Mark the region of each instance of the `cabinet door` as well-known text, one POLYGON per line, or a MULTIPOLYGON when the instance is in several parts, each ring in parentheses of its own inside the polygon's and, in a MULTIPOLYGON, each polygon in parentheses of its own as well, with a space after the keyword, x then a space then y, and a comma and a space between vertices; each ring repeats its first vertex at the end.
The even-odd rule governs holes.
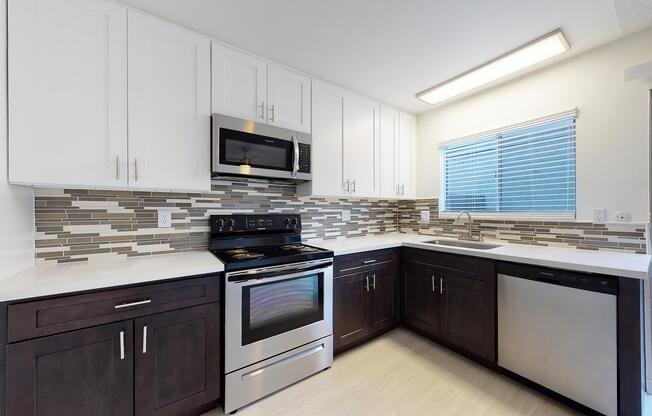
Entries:
POLYGON ((350 195, 362 197, 376 197, 380 195, 378 187, 379 163, 378 141, 379 135, 379 105, 375 102, 353 94, 346 94, 344 101, 344 112, 343 157, 344 161, 343 166, 344 180, 350 180, 350 195))
POLYGON ((442 339, 488 361, 495 362, 496 357, 495 346, 495 285, 483 281, 447 274, 441 275, 442 283, 440 335, 442 339))
POLYGON ((356 274, 335 278, 333 284, 333 308, 334 330, 334 346, 335 350, 347 345, 358 340, 367 334, 369 325, 369 314, 368 309, 370 288, 365 272, 356 274))
POLYGON ((344 192, 342 174, 343 152, 343 109, 344 91, 336 87, 316 80, 312 83, 312 179, 311 183, 312 189, 311 194, 323 196, 342 196, 344 192))
POLYGON ((216 43, 212 43, 212 112, 267 123, 267 63, 261 60, 216 43))
POLYGON ((67 416, 71 415, 126 416, 133 414, 133 353, 132 320, 7 345, 7 416, 67 416))
POLYGON ((404 321, 410 325, 435 336, 439 334, 439 289, 438 280, 435 275, 435 271, 421 266, 407 266, 404 272, 404 306, 403 315, 404 321))
POLYGON ((381 106, 380 111, 380 196, 384 198, 396 198, 399 194, 398 173, 399 137, 399 111, 389 107, 381 106))
POLYGON ((9 0, 8 5, 9 176, 9 182, 29 185, 64 186, 127 187, 127 10, 115 4, 98 0, 9 0))
POLYGON ((135 320, 136 341, 135 348, 135 379, 136 415, 174 415, 187 414, 199 407, 218 399, 220 390, 219 381, 220 334, 219 303, 214 303, 150 316, 135 320))
POLYGON ((170 24, 136 13, 129 12, 129 150, 132 167, 130 177, 132 187, 180 190, 210 190, 210 41, 205 37, 170 24))
POLYGON ((416 118, 412 114, 400 112, 400 131, 398 143, 398 175, 399 193, 401 198, 413 198, 415 193, 413 173, 414 161, 414 148, 416 133, 416 118))
POLYGON ((311 127, 310 122, 311 116, 310 111, 311 79, 305 76, 271 64, 268 64, 268 98, 269 102, 268 115, 268 123, 289 129, 310 133, 311 127))
POLYGON ((371 330, 377 330, 390 326, 398 320, 397 293, 397 274, 395 268, 385 268, 372 271, 368 273, 370 275, 372 290, 371 321, 371 330))

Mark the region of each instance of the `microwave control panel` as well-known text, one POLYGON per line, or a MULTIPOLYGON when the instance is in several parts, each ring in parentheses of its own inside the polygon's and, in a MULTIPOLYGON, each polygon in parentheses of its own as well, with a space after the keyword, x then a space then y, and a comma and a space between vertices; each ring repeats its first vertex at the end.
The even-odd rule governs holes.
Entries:
POLYGON ((298 171, 304 173, 310 173, 311 169, 310 144, 299 143, 299 167, 298 171))

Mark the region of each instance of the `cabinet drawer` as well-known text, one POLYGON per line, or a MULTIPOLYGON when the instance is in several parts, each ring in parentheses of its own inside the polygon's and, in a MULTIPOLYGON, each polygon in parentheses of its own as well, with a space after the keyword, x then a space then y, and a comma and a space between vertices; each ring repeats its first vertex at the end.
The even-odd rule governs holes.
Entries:
POLYGON ((334 260, 334 277, 380 268, 393 267, 397 266, 400 258, 398 249, 386 249, 341 256, 336 256, 334 260))
POLYGON ((8 343, 14 342, 132 318, 207 303, 218 301, 219 276, 211 276, 111 290, 12 304, 8 308, 8 343))
POLYGON ((494 262, 490 260, 470 256, 445 253, 430 250, 410 249, 405 249, 405 260, 407 263, 427 265, 440 271, 460 274, 464 276, 486 281, 494 282, 494 262))

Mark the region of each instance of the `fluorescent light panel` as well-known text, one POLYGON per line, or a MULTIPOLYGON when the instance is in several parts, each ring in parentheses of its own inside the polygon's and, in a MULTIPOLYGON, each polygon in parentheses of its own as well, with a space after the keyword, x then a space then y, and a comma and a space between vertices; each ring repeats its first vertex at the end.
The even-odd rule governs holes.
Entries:
POLYGON ((568 51, 570 47, 561 29, 554 32, 525 45, 459 76, 420 93, 416 97, 430 104, 435 104, 474 89, 541 62, 552 57, 568 51))

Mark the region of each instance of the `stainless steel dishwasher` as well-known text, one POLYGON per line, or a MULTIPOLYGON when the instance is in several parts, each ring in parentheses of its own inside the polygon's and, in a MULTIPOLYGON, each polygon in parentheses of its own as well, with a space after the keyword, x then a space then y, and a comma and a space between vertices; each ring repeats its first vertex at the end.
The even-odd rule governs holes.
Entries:
POLYGON ((617 415, 617 280, 609 277, 553 270, 500 262, 497 267, 498 275, 498 362, 499 366, 528 379, 594 410, 607 415, 617 415))

